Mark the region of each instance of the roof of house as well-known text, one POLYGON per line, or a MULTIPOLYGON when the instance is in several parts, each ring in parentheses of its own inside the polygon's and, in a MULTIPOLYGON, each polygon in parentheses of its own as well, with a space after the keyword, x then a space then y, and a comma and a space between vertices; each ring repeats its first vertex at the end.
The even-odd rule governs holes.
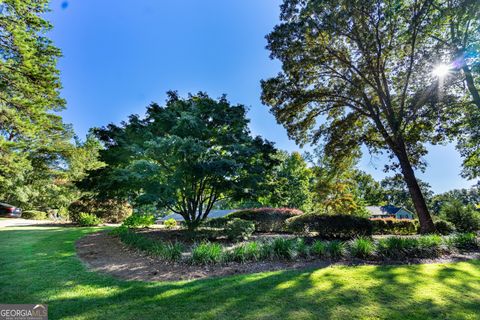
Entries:
MULTIPOLYGON (((235 211, 237 210, 213 210, 209 213, 208 218, 217 218, 225 216, 230 213, 235 211)), ((177 221, 183 221, 184 219, 181 215, 177 214, 169 214, 169 215, 159 218, 158 221, 164 221, 171 218, 175 219, 177 221)))
POLYGON ((399 211, 403 209, 403 210, 413 214, 410 210, 392 205, 387 205, 385 206, 367 206, 366 209, 370 212, 372 216, 374 216, 395 215, 399 211))

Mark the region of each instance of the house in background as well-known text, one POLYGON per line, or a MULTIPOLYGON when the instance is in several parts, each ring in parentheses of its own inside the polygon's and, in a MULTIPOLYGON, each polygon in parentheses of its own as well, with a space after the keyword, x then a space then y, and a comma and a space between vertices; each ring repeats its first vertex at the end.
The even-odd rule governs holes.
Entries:
POLYGON ((384 206, 367 206, 366 209, 370 212, 371 218, 387 218, 406 219, 410 219, 410 220, 414 219, 414 214, 410 211, 404 208, 391 205, 388 205, 384 206))
MULTIPOLYGON (((238 210, 211 210, 208 216, 208 218, 216 218, 223 217, 230 213, 231 213, 238 210)), ((177 221, 184 221, 184 218, 179 214, 174 213, 167 215, 158 219, 157 218, 157 223, 163 223, 164 221, 172 218, 177 221)))

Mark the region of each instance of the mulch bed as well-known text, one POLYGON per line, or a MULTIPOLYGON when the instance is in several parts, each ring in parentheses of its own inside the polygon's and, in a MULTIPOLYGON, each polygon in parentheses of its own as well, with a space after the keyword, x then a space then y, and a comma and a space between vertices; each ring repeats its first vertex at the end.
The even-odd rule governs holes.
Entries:
MULTIPOLYGON (((332 265, 368 265, 395 264, 437 263, 480 259, 480 252, 457 253, 435 259, 411 259, 407 261, 368 261, 356 259, 343 260, 334 262, 320 259, 293 261, 268 261, 241 263, 231 262, 223 264, 202 266, 183 263, 168 263, 158 258, 153 257, 125 245, 116 237, 109 235, 104 231, 90 234, 80 239, 76 243, 77 255, 86 265, 91 270, 111 275, 117 278, 127 280, 150 281, 169 281, 188 280, 211 277, 225 276, 229 275, 291 269, 323 268, 332 265)), ((163 240, 173 240, 168 235, 163 240)))

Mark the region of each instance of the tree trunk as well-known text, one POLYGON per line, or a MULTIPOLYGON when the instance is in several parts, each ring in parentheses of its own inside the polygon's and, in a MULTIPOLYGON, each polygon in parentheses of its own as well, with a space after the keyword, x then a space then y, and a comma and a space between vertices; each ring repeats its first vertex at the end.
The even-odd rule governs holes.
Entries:
POLYGON ((478 108, 480 108, 480 95, 475 85, 474 79, 472 74, 471 71, 468 66, 464 63, 462 69, 464 73, 467 86, 467 87, 471 94, 473 101, 478 108))
POLYGON ((420 224, 420 233, 432 233, 436 231, 433 221, 429 213, 427 205, 416 178, 414 171, 412 167, 406 151, 403 142, 401 142, 397 153, 397 157, 399 161, 404 179, 406 183, 413 202, 415 207, 416 212, 418 216, 420 224))

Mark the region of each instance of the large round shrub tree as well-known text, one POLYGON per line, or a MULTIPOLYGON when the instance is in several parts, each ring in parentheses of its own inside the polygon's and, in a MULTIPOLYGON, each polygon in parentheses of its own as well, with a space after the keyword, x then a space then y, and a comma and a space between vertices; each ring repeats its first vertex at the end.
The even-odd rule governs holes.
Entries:
POLYGON ((260 182, 267 169, 273 165, 272 155, 276 152, 271 142, 250 135, 245 107, 241 105, 232 105, 223 97, 216 101, 203 93, 191 95, 186 99, 182 99, 174 92, 169 92, 166 105, 162 107, 154 103, 148 106, 145 118, 133 115, 119 126, 111 124, 106 127, 95 130, 96 136, 105 144, 105 150, 101 150, 101 160, 107 164, 104 168, 92 172, 82 184, 101 197, 126 199, 135 204, 153 204, 159 208, 180 214, 184 218, 188 229, 195 229, 208 215, 216 201, 227 196, 235 198, 246 197, 253 194, 255 186, 260 182))

